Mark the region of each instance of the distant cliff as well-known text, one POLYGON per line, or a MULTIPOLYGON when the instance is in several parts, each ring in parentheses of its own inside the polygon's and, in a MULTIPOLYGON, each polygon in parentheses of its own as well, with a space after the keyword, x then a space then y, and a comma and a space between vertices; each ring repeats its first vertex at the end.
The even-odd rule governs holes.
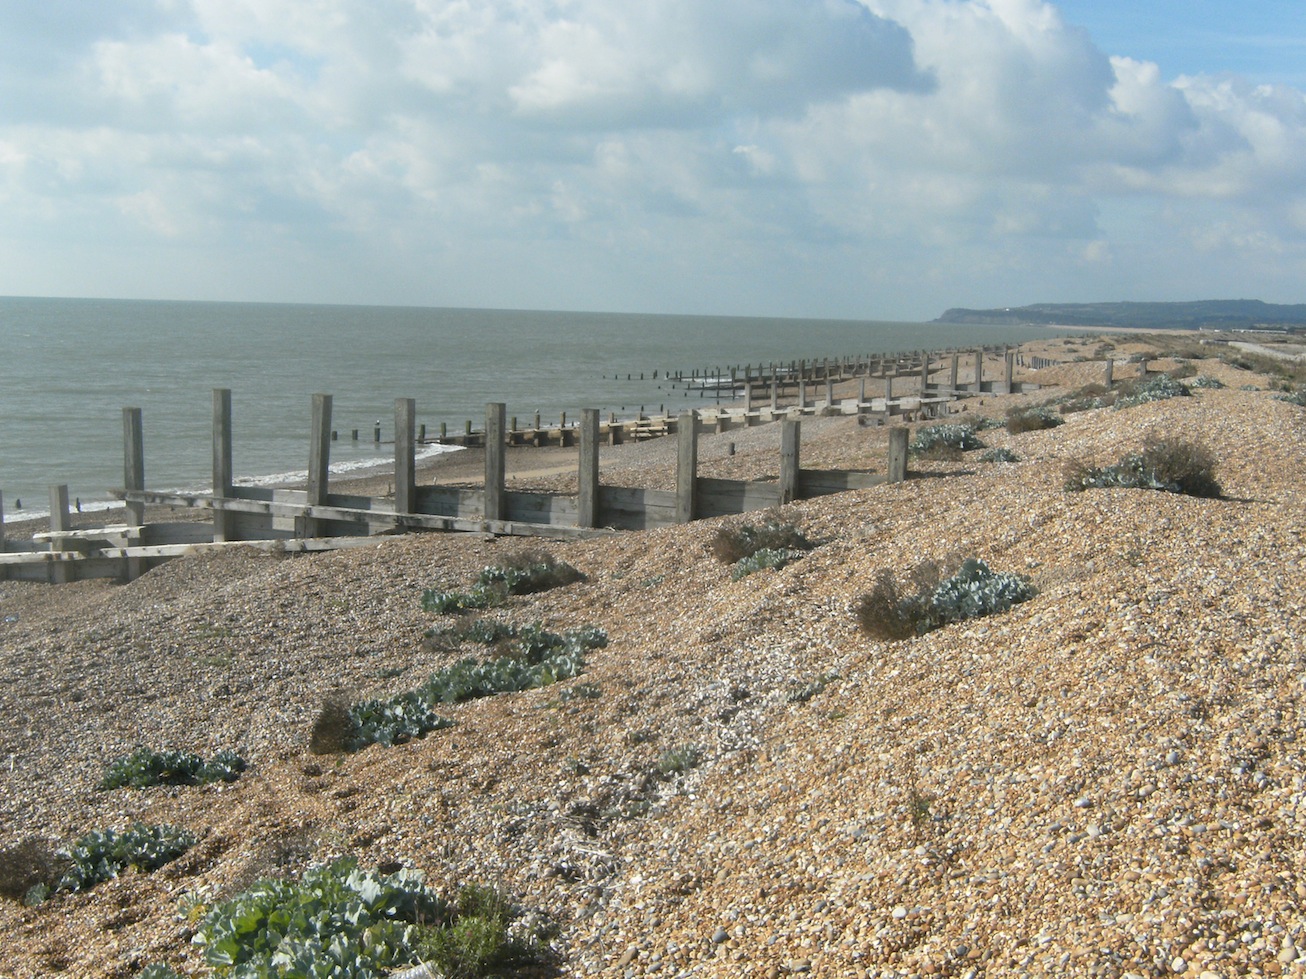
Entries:
POLYGON ((1284 305, 1270 304, 1257 300, 1212 300, 1187 302, 1120 302, 1069 304, 1050 303, 997 309, 949 309, 934 322, 1012 325, 1105 326, 1159 329, 1189 329, 1306 328, 1306 304, 1284 305))

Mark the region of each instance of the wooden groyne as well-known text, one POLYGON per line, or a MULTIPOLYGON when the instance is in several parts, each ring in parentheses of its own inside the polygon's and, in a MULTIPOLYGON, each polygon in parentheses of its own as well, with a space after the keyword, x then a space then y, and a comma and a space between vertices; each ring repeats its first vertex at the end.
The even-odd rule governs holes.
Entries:
POLYGON ((1013 381, 1014 353, 1005 352, 1002 378, 985 380, 983 350, 975 352, 969 378, 960 378, 961 354, 939 359, 924 354, 918 361, 803 364, 740 373, 742 398, 712 409, 603 421, 597 409, 583 409, 570 425, 563 415, 557 426, 508 424, 505 403, 487 404, 484 427, 476 432, 469 422, 461 436, 429 440, 415 424, 415 399, 395 400, 394 498, 331 493, 329 478, 332 396, 313 395, 307 485, 302 489, 236 486, 234 481, 231 391, 219 388, 212 393, 213 489, 206 494, 147 490, 145 483, 143 418, 139 408, 123 408, 124 486, 112 492, 126 504, 126 523, 111 527, 73 529, 66 486, 51 487, 49 530, 11 550, 4 540, 3 498, 0 502, 0 577, 57 582, 98 577, 133 579, 157 563, 185 554, 238 545, 294 553, 354 546, 377 534, 425 530, 559 538, 653 528, 701 519, 767 509, 797 500, 906 479, 907 428, 893 425, 883 472, 805 470, 799 465, 801 418, 816 415, 854 414, 876 424, 941 415, 955 399, 985 392, 1009 393, 1029 387, 1013 381), (777 480, 737 481, 698 476, 698 436, 779 422, 777 480), (599 479, 599 446, 664 436, 678 439, 676 491, 606 486, 599 479), (573 495, 508 491, 504 452, 512 445, 564 445, 578 448, 578 492, 573 495), (480 489, 416 484, 416 447, 430 441, 484 446, 484 479, 480 489), (208 520, 146 523, 147 504, 206 511, 208 520), (836 398, 836 384, 857 380, 856 396, 836 398), (867 398, 867 380, 879 379, 883 394, 867 398))

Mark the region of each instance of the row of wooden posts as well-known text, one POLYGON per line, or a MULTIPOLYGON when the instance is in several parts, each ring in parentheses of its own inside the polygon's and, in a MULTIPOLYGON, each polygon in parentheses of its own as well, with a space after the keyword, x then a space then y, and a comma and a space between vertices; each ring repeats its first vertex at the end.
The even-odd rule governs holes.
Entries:
MULTIPOLYGON (((124 576, 134 578, 155 562, 196 550, 242 542, 284 550, 320 550, 349 545, 369 534, 413 530, 467 531, 511 535, 563 536, 647 528, 769 508, 804 498, 905 479, 908 430, 891 426, 887 461, 881 473, 805 470, 799 466, 799 417, 806 413, 867 412, 865 372, 856 402, 839 403, 834 396, 835 373, 825 366, 825 404, 808 403, 805 368, 797 372, 798 404, 790 409, 778 406, 780 370, 770 372, 770 408, 753 406, 751 382, 744 387, 743 411, 683 412, 675 417, 602 423, 598 409, 583 409, 578 426, 559 425, 559 442, 579 445, 578 490, 575 496, 507 491, 504 453, 510 444, 547 442, 538 420, 532 433, 508 427, 504 403, 487 404, 484 430, 478 437, 455 440, 485 446, 483 486, 479 489, 417 485, 415 445, 422 441, 414 399, 396 399, 393 500, 329 492, 332 397, 326 394, 313 395, 308 475, 305 489, 236 486, 233 475, 231 391, 213 391, 213 488, 210 494, 194 494, 146 490, 143 421, 140 408, 124 408, 124 485, 116 494, 126 503, 127 524, 112 528, 74 529, 71 524, 66 486, 52 488, 50 530, 33 538, 44 550, 6 551, 0 497, 0 576, 67 580, 72 577, 124 576), (748 425, 781 420, 779 479, 763 481, 714 480, 697 475, 697 441, 700 430, 726 431, 732 424, 748 425), (601 485, 599 478, 599 447, 642 434, 673 434, 678 440, 676 491, 601 485), (195 521, 145 523, 147 504, 211 510, 212 523, 195 521)), ((910 400, 893 397, 894 372, 879 363, 884 380, 883 422, 912 404, 925 415, 968 393, 1020 391, 1012 376, 1015 355, 1007 351, 1002 381, 983 379, 983 351, 976 351, 973 381, 958 383, 960 355, 952 353, 945 384, 930 377, 940 365, 924 355, 919 366, 919 394, 910 400)))

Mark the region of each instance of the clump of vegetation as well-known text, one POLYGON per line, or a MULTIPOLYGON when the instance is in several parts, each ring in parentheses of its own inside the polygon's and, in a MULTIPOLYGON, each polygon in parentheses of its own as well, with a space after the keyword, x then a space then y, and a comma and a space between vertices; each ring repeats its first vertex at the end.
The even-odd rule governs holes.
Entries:
POLYGON ((981 416, 971 421, 970 425, 976 432, 1004 427, 1005 423, 1005 419, 994 416, 981 416))
POLYGON ((983 560, 971 558, 962 562, 955 572, 945 576, 943 566, 925 561, 913 570, 908 589, 900 588, 892 572, 885 570, 880 573, 872 590, 859 601, 855 612, 862 631, 871 637, 884 640, 897 640, 923 634, 951 623, 999 613, 1035 596, 1036 590, 1025 578, 1009 573, 992 571, 983 560))
POLYGON ((420 737, 432 731, 452 726, 454 722, 436 711, 436 707, 502 693, 539 688, 579 675, 585 667, 584 652, 607 645, 607 634, 601 629, 590 627, 555 634, 536 624, 514 629, 516 641, 509 654, 483 660, 467 657, 433 674, 424 685, 388 698, 375 698, 348 705, 334 697, 325 703, 310 735, 310 749, 318 753, 354 752, 369 744, 398 745, 420 737))
POLYGON ((977 436, 974 428, 969 425, 957 423, 943 423, 918 430, 909 445, 909 452, 919 457, 935 459, 956 459, 962 452, 985 448, 984 444, 977 436))
POLYGON ((473 586, 467 591, 426 589, 421 597, 424 610, 438 614, 446 614, 492 607, 503 603, 508 596, 531 594, 573 583, 584 579, 583 574, 570 565, 538 550, 525 550, 509 555, 500 564, 484 567, 473 586))
POLYGON ((776 519, 769 519, 759 525, 745 524, 719 528, 710 545, 713 555, 722 563, 733 564, 763 551, 809 551, 813 545, 794 524, 782 522, 776 519))
POLYGON ((1203 389, 1221 389, 1225 388, 1225 384, 1214 376, 1202 374, 1195 377, 1189 384, 1190 388, 1203 389))
POLYGON ((147 748, 140 748, 129 755, 116 759, 109 764, 98 786, 99 790, 110 790, 122 787, 142 788, 160 785, 195 785, 221 781, 234 782, 246 768, 246 762, 233 751, 223 750, 208 760, 197 754, 172 750, 159 751, 147 748))
POLYGON ((49 893, 51 885, 61 877, 67 868, 68 860, 59 858, 51 847, 37 839, 28 839, 0 850, 0 897, 23 902, 30 905, 39 904, 49 893))
POLYGON ((789 703, 805 703, 823 691, 829 683, 840 678, 838 673, 823 673, 813 680, 805 683, 798 682, 791 684, 786 692, 785 700, 789 703))
POLYGON ((1057 412, 1046 406, 1040 406, 1012 409, 1006 413, 1006 427, 1009 433, 1018 434, 1032 431, 1049 429, 1064 424, 1065 419, 1057 412))
POLYGON ((664 751, 660 756, 656 766, 658 773, 665 777, 676 775, 697 767, 702 758, 702 751, 698 746, 691 744, 686 744, 664 751))
POLYGON ((1019 461, 1018 456, 1009 449, 1002 447, 985 450, 979 457, 980 462, 995 463, 1014 463, 1019 461))
POLYGON ((1074 460, 1067 465, 1065 487, 1069 491, 1081 491, 1092 488, 1144 488, 1207 498, 1221 498, 1222 489, 1215 477, 1216 466, 1213 454, 1205 445, 1175 436, 1147 436, 1141 451, 1127 455, 1114 465, 1096 467, 1074 460))
POLYGON ((1114 404, 1116 394, 1108 389, 1104 384, 1093 383, 1084 386, 1072 394, 1058 400, 1058 407, 1062 415, 1108 407, 1114 404))
POLYGON ((795 525, 772 519, 759 525, 745 524, 720 528, 714 536, 710 546, 715 557, 724 563, 732 564, 732 578, 738 580, 756 571, 766 568, 777 569, 792 561, 800 558, 814 546, 795 525))
POLYGON ((169 966, 162 964, 153 964, 146 967, 136 974, 136 979, 184 979, 184 977, 169 966))
POLYGON ((1306 386, 1293 392, 1283 395, 1277 396, 1275 400, 1281 401, 1301 407, 1306 407, 1306 386))
POLYGON ((1131 383, 1123 388, 1114 405, 1117 409, 1131 407, 1144 403, 1170 399, 1175 397, 1188 396, 1192 393, 1184 384, 1167 374, 1162 373, 1150 376, 1146 379, 1131 383))
POLYGON ((194 940, 202 949, 203 960, 220 976, 243 977, 297 976, 307 979, 348 976, 358 979, 380 979, 393 971, 425 965, 432 973, 452 979, 473 979, 494 974, 493 970, 526 962, 538 954, 531 935, 520 939, 509 936, 513 915, 509 902, 488 887, 465 886, 452 902, 443 899, 424 883, 421 873, 405 869, 391 875, 359 869, 355 860, 347 858, 307 870, 298 881, 267 880, 211 909, 197 928, 194 940))
POLYGON ((120 833, 112 830, 93 831, 79 838, 71 847, 58 853, 58 857, 63 858, 66 868, 51 888, 55 891, 81 891, 116 877, 129 868, 142 872, 151 872, 181 856, 197 842, 196 837, 186 829, 166 825, 148 826, 139 823, 120 833))

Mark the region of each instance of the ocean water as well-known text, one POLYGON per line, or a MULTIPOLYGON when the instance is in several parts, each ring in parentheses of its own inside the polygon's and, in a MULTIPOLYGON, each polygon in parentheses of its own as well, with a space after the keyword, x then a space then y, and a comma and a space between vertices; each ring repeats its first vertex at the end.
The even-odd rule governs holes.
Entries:
POLYGON ((155 489, 201 489, 210 486, 212 389, 232 389, 234 466, 239 482, 266 481, 306 471, 312 394, 333 395, 333 472, 392 459, 392 447, 373 443, 373 428, 380 421, 383 441, 393 439, 394 399, 416 398, 418 420, 434 436, 442 422, 458 433, 468 418, 480 429, 487 402, 502 401, 523 424, 538 411, 547 419, 576 418, 584 406, 627 418, 639 412, 702 406, 700 394, 672 386, 666 372, 723 369, 737 365, 1028 340, 1049 334, 1045 329, 912 323, 428 308, 22 298, 0 298, 0 491, 9 520, 48 512, 49 486, 64 483, 86 509, 108 504, 110 488, 123 485, 122 408, 142 408, 147 487, 155 489))

